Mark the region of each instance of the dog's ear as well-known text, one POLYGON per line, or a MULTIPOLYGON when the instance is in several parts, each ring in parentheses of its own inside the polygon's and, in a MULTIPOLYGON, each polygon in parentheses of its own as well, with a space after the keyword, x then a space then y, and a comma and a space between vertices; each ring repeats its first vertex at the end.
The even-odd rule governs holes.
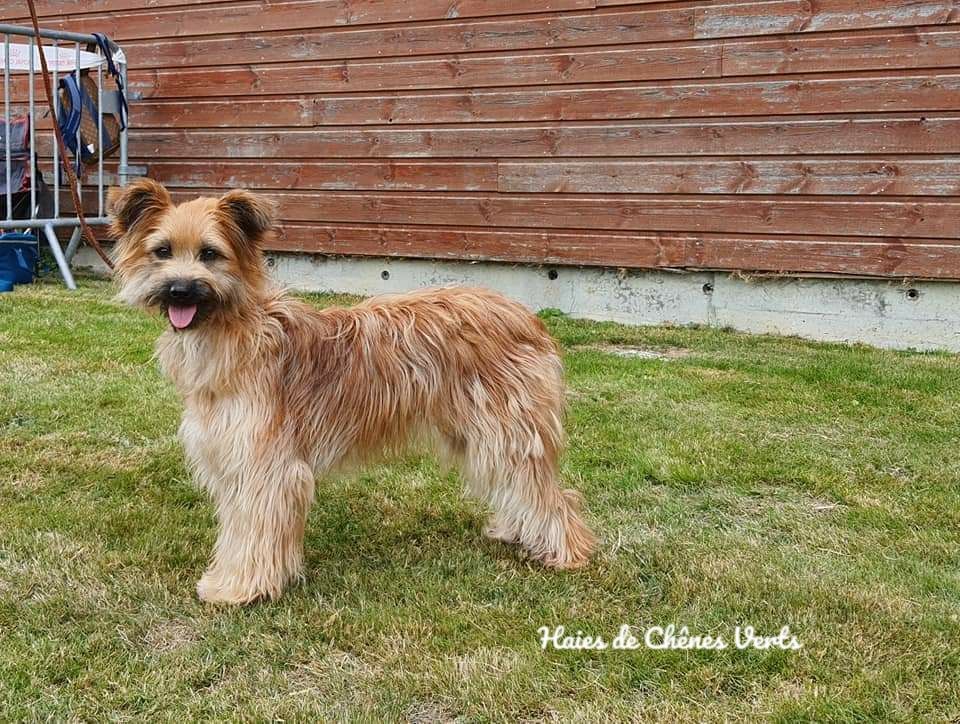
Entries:
POLYGON ((273 232, 276 224, 276 211, 274 205, 265 198, 244 190, 234 190, 227 193, 218 200, 217 213, 221 224, 241 249, 258 251, 265 237, 273 232))
POLYGON ((168 191, 159 183, 149 178, 140 178, 123 187, 110 189, 108 200, 108 207, 111 217, 110 231, 113 238, 118 240, 126 236, 131 230, 147 227, 173 205, 168 191))

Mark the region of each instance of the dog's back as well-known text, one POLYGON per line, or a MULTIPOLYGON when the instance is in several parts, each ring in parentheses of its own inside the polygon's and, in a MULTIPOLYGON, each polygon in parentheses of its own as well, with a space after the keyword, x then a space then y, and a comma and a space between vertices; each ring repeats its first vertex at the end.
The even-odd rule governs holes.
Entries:
POLYGON ((285 390, 299 417, 311 407, 316 417, 318 403, 340 419, 357 418, 349 446, 362 453, 403 441, 411 431, 430 424, 454 442, 481 412, 503 420, 519 415, 544 417, 543 429, 535 431, 555 454, 562 444, 563 374, 558 348, 541 321, 523 306, 487 289, 445 287, 374 297, 352 307, 316 310, 291 300, 282 306, 288 351, 285 390))

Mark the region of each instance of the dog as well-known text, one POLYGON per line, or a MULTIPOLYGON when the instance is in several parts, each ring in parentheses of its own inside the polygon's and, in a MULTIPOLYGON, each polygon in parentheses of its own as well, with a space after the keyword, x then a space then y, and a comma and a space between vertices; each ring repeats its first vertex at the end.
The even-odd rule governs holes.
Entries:
POLYGON ((119 298, 132 306, 165 314, 170 327, 157 340, 157 359, 183 399, 179 436, 194 476, 214 502, 219 530, 209 566, 196 586, 199 598, 210 603, 239 604, 278 597, 287 585, 302 578, 304 529, 317 478, 385 453, 399 453, 409 441, 429 441, 444 460, 460 468, 468 493, 488 503, 493 512, 484 533, 494 540, 518 544, 529 557, 550 568, 571 569, 586 564, 596 540, 581 516, 579 493, 558 486, 558 459, 563 444, 564 382, 559 349, 540 320, 521 305, 489 290, 450 287, 372 298, 353 307, 316 309, 286 294, 269 281, 263 249, 276 235, 275 209, 264 199, 242 189, 176 204, 162 184, 142 178, 108 195, 119 298))

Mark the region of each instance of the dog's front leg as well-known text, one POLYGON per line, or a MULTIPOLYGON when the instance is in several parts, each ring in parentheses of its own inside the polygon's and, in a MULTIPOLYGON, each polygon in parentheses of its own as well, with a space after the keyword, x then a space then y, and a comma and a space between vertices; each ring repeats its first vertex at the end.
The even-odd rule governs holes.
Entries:
POLYGON ((314 475, 306 463, 273 450, 268 454, 234 465, 216 481, 205 481, 215 501, 219 530, 211 564, 197 585, 198 596, 207 603, 243 604, 264 598, 277 598, 287 584, 302 576, 304 526, 314 492, 314 475))

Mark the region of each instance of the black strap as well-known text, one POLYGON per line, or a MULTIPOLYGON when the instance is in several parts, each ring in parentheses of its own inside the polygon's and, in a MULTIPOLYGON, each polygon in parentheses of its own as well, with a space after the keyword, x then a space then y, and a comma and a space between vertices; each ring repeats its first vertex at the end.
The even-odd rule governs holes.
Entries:
POLYGON ((107 62, 107 71, 115 80, 119 93, 121 106, 120 113, 120 130, 125 130, 127 126, 128 107, 123 84, 122 76, 113 60, 113 51, 119 47, 104 34, 100 33, 92 33, 100 50, 107 62))

